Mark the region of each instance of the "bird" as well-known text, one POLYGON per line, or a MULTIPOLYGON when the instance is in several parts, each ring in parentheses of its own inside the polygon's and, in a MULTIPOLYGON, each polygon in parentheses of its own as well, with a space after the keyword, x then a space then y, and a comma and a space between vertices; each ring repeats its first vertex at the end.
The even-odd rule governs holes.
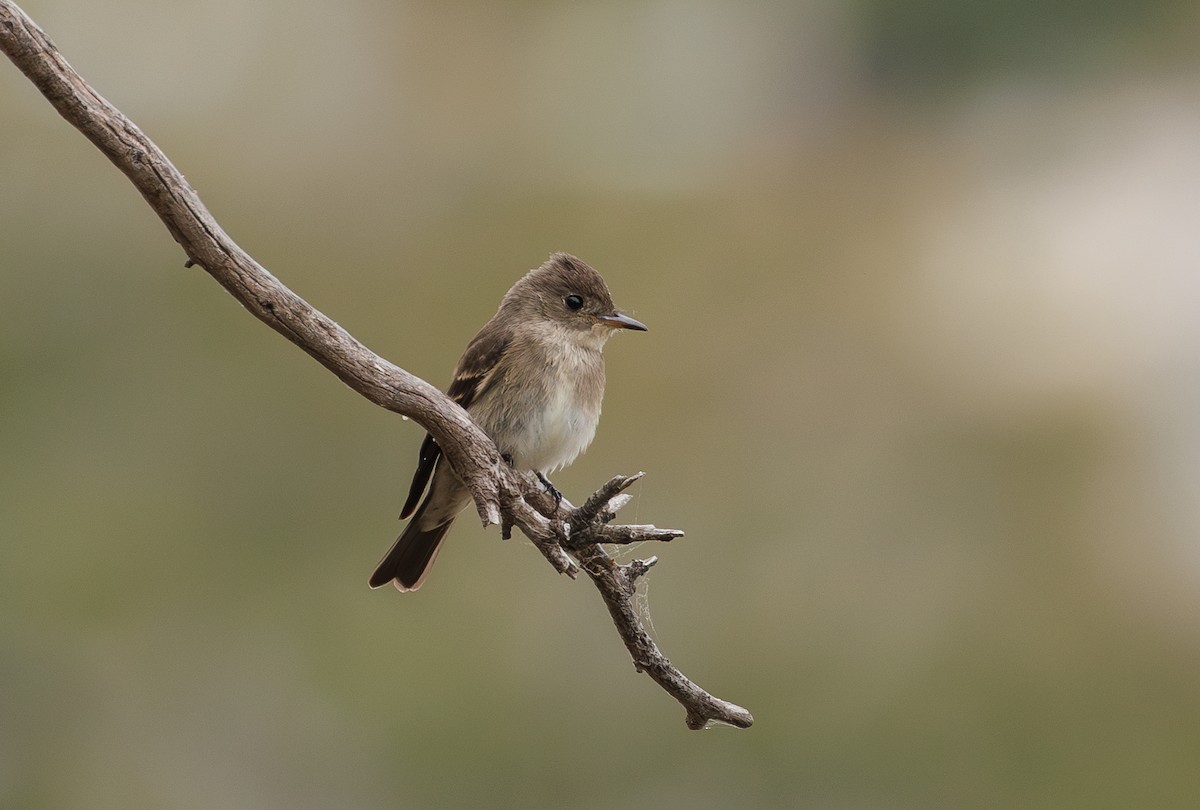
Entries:
MULTIPOLYGON (((603 277, 581 259, 560 251, 518 280, 504 296, 497 311, 469 343, 461 356, 446 394, 463 408, 497 446, 502 458, 517 470, 532 470, 556 500, 562 498, 546 476, 570 463, 590 445, 597 427, 605 384, 602 349, 612 335, 621 330, 647 331, 646 325, 616 309, 603 277)), ((456 516, 473 500, 469 491, 456 476, 433 436, 428 433, 420 446, 418 464, 400 517, 412 519, 368 579, 371 589, 392 583, 401 593, 420 589, 456 516)))

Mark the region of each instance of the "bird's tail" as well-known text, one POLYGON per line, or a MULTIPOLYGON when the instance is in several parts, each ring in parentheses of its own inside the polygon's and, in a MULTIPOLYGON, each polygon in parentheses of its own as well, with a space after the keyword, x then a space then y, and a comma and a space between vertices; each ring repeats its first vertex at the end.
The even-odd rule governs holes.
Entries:
POLYGON ((378 588, 391 582, 400 592, 415 591, 422 585, 446 535, 453 522, 453 517, 440 525, 426 529, 419 528, 425 505, 423 504, 404 531, 378 565, 369 582, 370 588, 378 588))

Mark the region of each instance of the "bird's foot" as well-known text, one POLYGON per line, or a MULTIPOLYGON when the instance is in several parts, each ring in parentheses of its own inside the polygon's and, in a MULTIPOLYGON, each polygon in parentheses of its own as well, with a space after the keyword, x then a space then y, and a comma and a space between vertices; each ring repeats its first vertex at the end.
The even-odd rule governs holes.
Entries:
POLYGON ((554 499, 556 513, 559 509, 563 498, 563 494, 540 472, 536 473, 538 479, 545 489, 548 494, 554 499))
POLYGON ((560 545, 565 546, 568 540, 569 530, 565 522, 558 517, 562 514, 561 503, 563 499, 563 495, 542 473, 538 472, 537 477, 554 502, 554 516, 550 523, 560 545))

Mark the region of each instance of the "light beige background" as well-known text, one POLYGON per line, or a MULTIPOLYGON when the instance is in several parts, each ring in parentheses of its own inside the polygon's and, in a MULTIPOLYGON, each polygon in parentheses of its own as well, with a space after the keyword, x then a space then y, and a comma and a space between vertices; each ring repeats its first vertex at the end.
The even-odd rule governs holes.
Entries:
POLYGON ((686 529, 688 538, 662 548, 645 597, 664 651, 703 686, 754 711, 754 729, 686 732, 681 709, 632 668, 590 586, 557 578, 529 546, 462 520, 420 594, 368 591, 365 578, 392 539, 422 431, 367 404, 245 312, 185 258, 130 185, 5 62, 0 68, 0 799, 2 807, 789 807, 840 808, 1192 806, 1200 792, 1200 272, 1200 19, 1190 3, 754 3, 32 2, 25 4, 71 62, 168 152, 232 236, 299 293, 386 357, 440 385, 510 283, 554 249, 576 252, 604 272, 619 304, 652 327, 609 344, 609 391, 595 447, 555 482, 575 500, 616 472, 649 471, 627 518, 686 529))

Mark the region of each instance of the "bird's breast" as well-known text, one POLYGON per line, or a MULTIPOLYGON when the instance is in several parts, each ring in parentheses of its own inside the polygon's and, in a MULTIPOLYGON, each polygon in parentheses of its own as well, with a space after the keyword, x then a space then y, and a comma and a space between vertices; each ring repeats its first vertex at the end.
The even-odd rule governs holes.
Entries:
POLYGON ((546 353, 538 358, 538 374, 528 377, 507 379, 493 407, 472 415, 491 436, 502 452, 511 456, 515 467, 548 473, 569 464, 589 445, 594 437, 599 417, 604 385, 603 363, 599 352, 566 347, 546 353))
POLYGON ((600 406, 599 397, 591 401, 580 391, 574 380, 566 380, 550 393, 540 418, 534 421, 521 456, 528 468, 545 472, 549 472, 569 464, 592 442, 598 422, 600 406))

